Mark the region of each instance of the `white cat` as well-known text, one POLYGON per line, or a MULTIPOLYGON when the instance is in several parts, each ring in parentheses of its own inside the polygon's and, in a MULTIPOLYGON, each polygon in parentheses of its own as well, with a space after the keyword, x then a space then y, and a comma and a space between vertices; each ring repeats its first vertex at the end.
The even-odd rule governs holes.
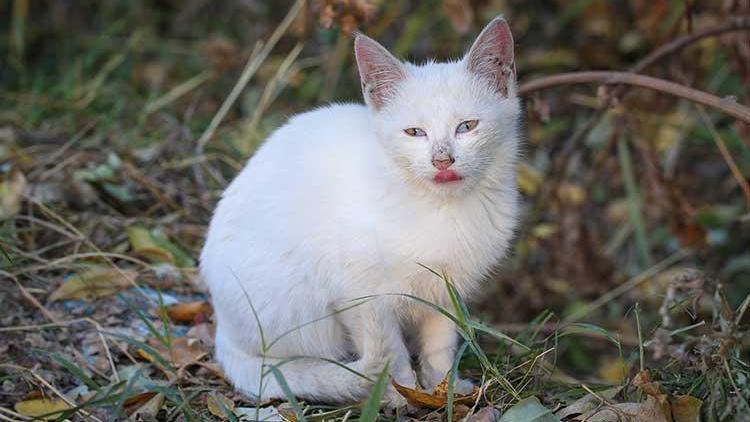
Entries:
MULTIPOLYGON (((296 115, 270 136, 224 193, 211 222, 201 260, 201 273, 209 285, 217 319, 216 356, 236 388, 248 395, 264 399, 285 397, 285 391, 268 368, 275 364, 295 396, 325 402, 352 402, 364 399, 373 383, 342 366, 375 379, 388 361, 392 377, 401 385, 435 387, 452 366, 458 337, 452 321, 424 304, 404 296, 409 293, 451 310, 445 282, 418 264, 447 273, 464 296, 475 296, 488 273, 505 255, 517 221, 518 197, 515 178, 520 108, 516 93, 512 35, 506 22, 498 17, 486 26, 462 61, 416 65, 399 61, 377 42, 363 35, 356 35, 354 46, 366 104, 337 104, 296 115), (410 354, 418 356, 418 372, 413 371, 410 354)), ((391 405, 399 405, 402 399, 390 387, 386 395, 391 405)), ((461 381, 458 389, 466 389, 471 383, 461 381)))

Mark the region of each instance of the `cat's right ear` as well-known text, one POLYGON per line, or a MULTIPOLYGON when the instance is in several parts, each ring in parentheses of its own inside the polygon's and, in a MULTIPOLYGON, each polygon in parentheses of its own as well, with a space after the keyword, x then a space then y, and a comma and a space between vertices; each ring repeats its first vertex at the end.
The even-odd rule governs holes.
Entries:
POLYGON ((354 41, 354 49, 364 97, 367 104, 377 110, 384 106, 393 96, 397 88, 398 83, 405 77, 405 72, 402 64, 381 45, 374 40, 362 34, 356 33, 354 41))

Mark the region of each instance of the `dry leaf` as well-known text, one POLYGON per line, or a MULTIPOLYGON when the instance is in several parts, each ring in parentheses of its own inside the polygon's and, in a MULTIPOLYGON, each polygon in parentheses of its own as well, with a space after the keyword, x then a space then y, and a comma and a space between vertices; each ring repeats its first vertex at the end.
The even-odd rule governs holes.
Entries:
POLYGON ((176 260, 172 252, 160 246, 155 240, 152 235, 147 229, 140 227, 130 227, 127 231, 129 241, 135 254, 155 262, 165 262, 174 264, 176 260))
POLYGON ((470 417, 467 422, 498 422, 501 417, 501 412, 493 406, 489 406, 480 410, 470 417))
POLYGON ((672 411, 672 415, 674 422, 700 422, 700 411, 703 401, 695 397, 684 395, 680 395, 671 398, 670 401, 672 411))
MULTIPOLYGON (((407 387, 401 385, 392 380, 392 384, 396 389, 412 406, 434 409, 438 409, 447 405, 447 395, 448 375, 436 386, 432 394, 420 390, 407 387)), ((469 395, 464 395, 454 394, 454 405, 461 404, 470 405, 474 403, 478 396, 478 389, 475 389, 473 393, 469 395)))
POLYGON ((621 384, 629 372, 628 366, 622 357, 614 357, 606 358, 600 365, 597 372, 600 378, 610 384, 621 384))
POLYGON ((185 335, 186 337, 199 340, 208 347, 214 347, 215 331, 215 325, 209 322, 205 322, 194 325, 190 328, 185 335))
MULTIPOLYGON (((202 343, 196 339, 191 339, 184 337, 179 337, 172 340, 170 350, 156 339, 149 338, 146 343, 150 346, 165 360, 169 362, 176 368, 181 368, 199 361, 207 354, 207 351, 202 343)), ((138 349, 138 354, 166 372, 160 365, 158 360, 148 352, 142 349, 138 349)))
POLYGON ((622 387, 614 387, 606 390, 597 392, 597 396, 590 394, 588 394, 572 403, 566 407, 557 411, 555 414, 558 418, 568 420, 576 420, 570 418, 579 415, 585 415, 590 413, 603 404, 600 399, 611 400, 622 390, 622 387))
POLYGON ((0 221, 6 220, 12 217, 20 211, 22 196, 26 186, 26 180, 23 174, 19 171, 13 171, 9 179, 0 183, 0 221))
POLYGON ((111 295, 122 290, 133 286, 138 272, 131 270, 120 270, 109 267, 97 267, 85 271, 71 277, 50 294, 48 300, 51 302, 59 300, 88 300, 95 299, 111 295))
POLYGON ((155 417, 162 408, 164 401, 164 397, 161 393, 145 392, 132 397, 126 400, 124 404, 126 411, 129 415, 129 420, 143 420, 143 416, 148 416, 155 417))
MULTIPOLYGON (((647 396, 646 401, 639 403, 625 403, 611 404, 601 403, 599 399, 591 395, 588 395, 556 413, 557 417, 570 421, 607 422, 626 420, 656 422, 694 422, 699 420, 701 400, 690 396, 681 396, 669 397, 662 390, 658 383, 651 381, 649 371, 641 371, 634 377, 633 384, 640 388, 647 396)), ((602 391, 598 395, 610 400, 620 388, 602 391)))
POLYGON ((35 399, 27 400, 16 403, 14 407, 15 411, 22 415, 30 417, 39 418, 45 420, 54 420, 58 418, 63 410, 71 409, 71 406, 61 399, 53 399, 41 398, 39 399, 35 399))
POLYGON ((195 302, 178 303, 166 307, 167 314, 172 321, 179 323, 199 323, 205 321, 213 312, 212 306, 207 301, 193 301, 195 302))
POLYGON ((540 403, 539 399, 534 396, 530 396, 520 401, 507 410, 502 416, 499 421, 502 422, 560 422, 559 418, 553 414, 551 410, 546 408, 540 403))
POLYGON ((225 396, 218 393, 212 393, 208 395, 206 403, 208 409, 210 413, 222 419, 228 418, 227 417, 226 409, 227 410, 233 413, 235 406, 234 402, 225 396))

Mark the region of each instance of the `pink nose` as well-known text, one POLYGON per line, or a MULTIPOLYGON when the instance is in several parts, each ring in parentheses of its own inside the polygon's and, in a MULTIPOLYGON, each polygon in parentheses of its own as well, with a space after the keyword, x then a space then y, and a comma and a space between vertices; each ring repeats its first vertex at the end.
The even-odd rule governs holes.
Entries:
POLYGON ((433 159, 432 162, 433 166, 439 170, 445 170, 449 168, 455 161, 455 159, 451 156, 450 155, 448 159, 433 159))

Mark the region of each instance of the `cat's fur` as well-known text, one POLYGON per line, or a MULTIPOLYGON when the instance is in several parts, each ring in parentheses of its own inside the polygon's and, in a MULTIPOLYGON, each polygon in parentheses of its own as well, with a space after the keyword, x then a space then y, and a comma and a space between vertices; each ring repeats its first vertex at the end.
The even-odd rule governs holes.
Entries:
MULTIPOLYGON (((403 294, 414 295, 451 310, 444 281, 418 264, 447 273, 464 296, 475 296, 484 277, 506 252, 516 224, 518 200, 515 178, 520 107, 516 92, 512 37, 506 22, 498 17, 484 29, 465 58, 456 62, 415 65, 398 61, 376 42, 360 34, 355 37, 355 51, 367 105, 337 104, 296 115, 274 132, 225 191, 213 217, 201 257, 201 273, 209 285, 217 320, 216 357, 238 390, 263 399, 286 396, 269 367, 276 364, 294 396, 326 402, 349 402, 363 399, 373 383, 327 360, 340 362, 375 380, 388 361, 391 374, 399 384, 433 388, 453 364, 457 335, 451 320, 403 294), (435 160, 455 159, 450 169, 463 180, 436 184, 435 160), (471 119, 479 121, 472 131, 456 133, 457 124, 471 119), (410 137, 403 130, 420 127, 427 136, 410 137), (414 372, 409 352, 420 357, 414 372)), ((390 404, 400 404, 400 397, 389 389, 390 404)))

